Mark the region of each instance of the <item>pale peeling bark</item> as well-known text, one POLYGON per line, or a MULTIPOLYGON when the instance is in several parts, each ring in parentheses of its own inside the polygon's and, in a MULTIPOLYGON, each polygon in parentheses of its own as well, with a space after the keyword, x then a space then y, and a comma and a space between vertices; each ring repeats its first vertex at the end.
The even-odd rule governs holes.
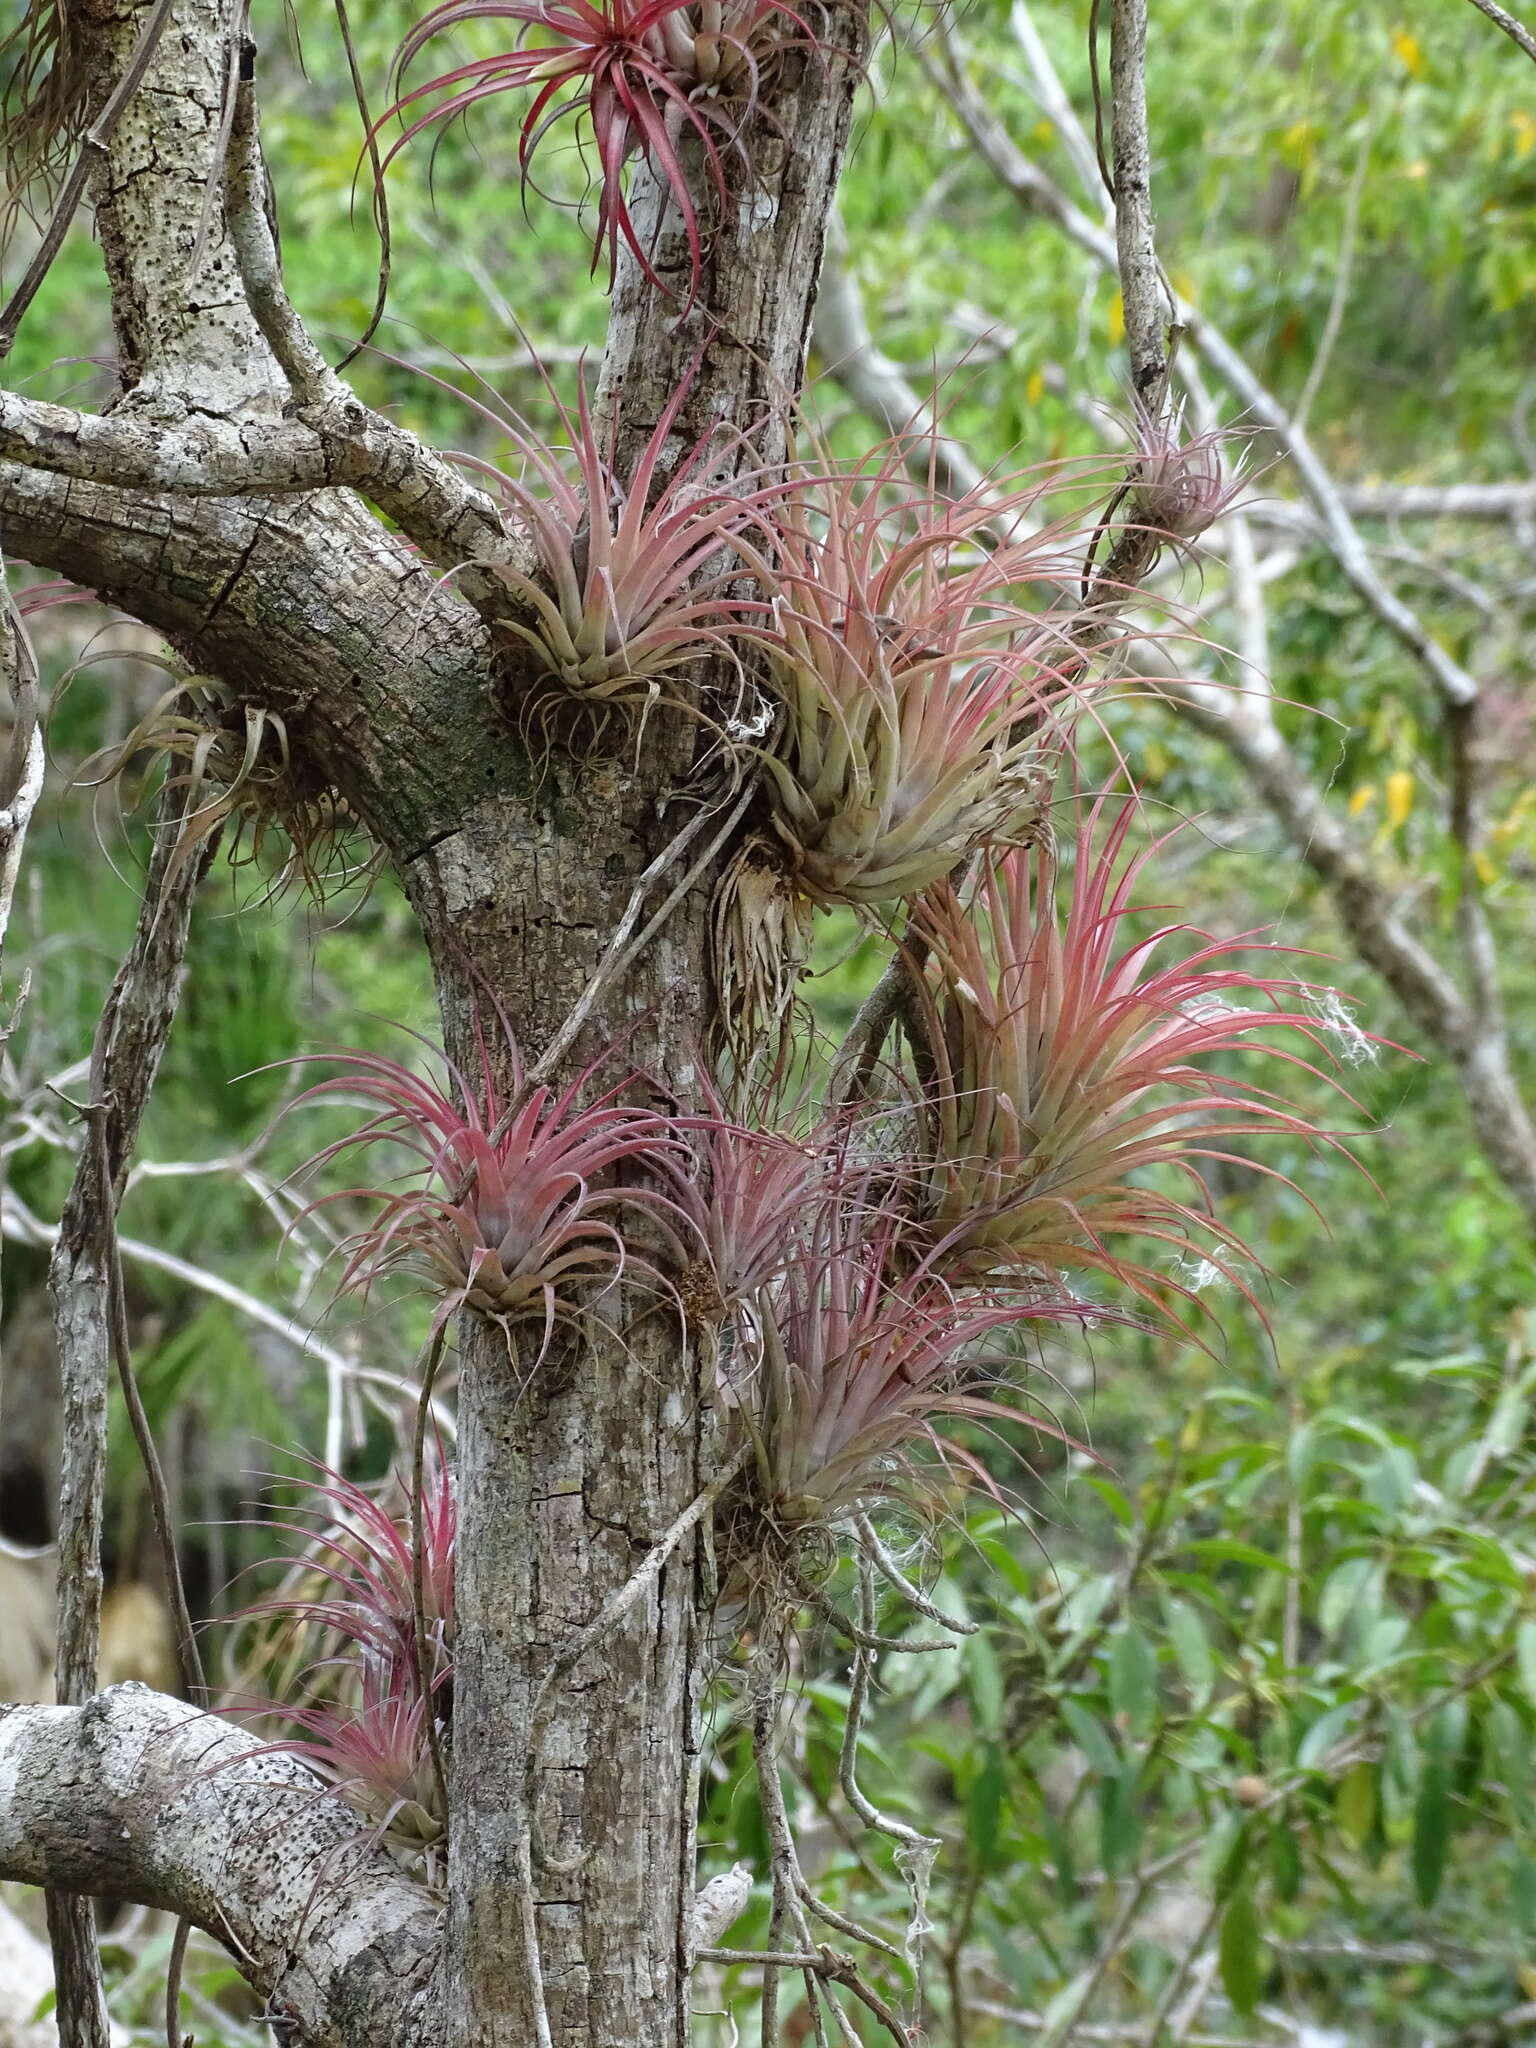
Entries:
POLYGON ((311 2048, 434 2048, 443 2038, 433 1971, 440 1944, 436 1903, 359 1833, 356 1819, 291 1757, 251 1755, 255 1739, 236 1727, 135 1684, 126 1684, 77 1707, 0 1707, 0 1878, 147 1904, 188 1918, 230 1948, 277 2018, 288 2021, 311 2048))

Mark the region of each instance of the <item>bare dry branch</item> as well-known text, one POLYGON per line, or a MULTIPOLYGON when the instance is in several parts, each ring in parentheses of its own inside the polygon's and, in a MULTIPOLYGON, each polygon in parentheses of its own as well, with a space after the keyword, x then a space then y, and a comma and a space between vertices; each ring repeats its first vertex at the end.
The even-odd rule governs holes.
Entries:
POLYGON ((286 2020, 315 2048, 433 2048, 442 2039, 435 2006, 439 1915, 435 1901, 360 1834, 355 1817, 297 1761, 281 1756, 254 1757, 250 1735, 183 1702, 129 1683, 74 1707, 0 1707, 0 1877, 66 1892, 141 1902, 186 1917, 222 1943, 280 2020, 286 2020))
POLYGON ((1168 386, 1167 320, 1170 295, 1164 282, 1155 247, 1151 193, 1151 163, 1146 100, 1145 65, 1147 30, 1146 0, 1113 0, 1111 25, 1112 136, 1116 240, 1126 341, 1134 393, 1150 419, 1158 419, 1165 409, 1168 386))
MULTIPOLYGON (((115 1213, 138 1130, 175 1013, 193 899, 217 844, 215 832, 192 859, 176 864, 177 834, 191 792, 181 785, 162 798, 157 839, 135 939, 105 1003, 92 1051, 86 1137, 49 1266, 64 1400, 58 1534, 56 1696, 63 1705, 80 1705, 95 1690, 102 1582, 100 1549, 107 1441, 108 1370, 114 1335, 115 1213)), ((49 1897, 49 1919, 58 1985, 61 2033, 67 2048, 105 2048, 107 2021, 90 1911, 77 1900, 49 1897)), ((131 1380, 119 1330, 119 1364, 131 1380)))
POLYGON ((1527 56, 1536 62, 1536 36, 1495 0, 1470 0, 1473 5, 1517 44, 1527 56))
MULTIPOLYGON (((1190 343, 1227 386, 1252 421, 1271 430, 1285 450, 1321 520, 1341 569, 1369 611, 1406 649, 1445 703, 1462 704, 1477 697, 1477 682, 1434 640, 1418 617, 1380 578, 1336 484, 1305 434, 1217 327, 1176 292, 1172 297, 1174 319, 1190 343)), ((998 181, 1029 214, 1044 214, 1111 274, 1119 275, 1119 256, 1115 238, 1078 208, 1016 142, 971 79, 953 36, 937 37, 919 47, 918 57, 998 181)))

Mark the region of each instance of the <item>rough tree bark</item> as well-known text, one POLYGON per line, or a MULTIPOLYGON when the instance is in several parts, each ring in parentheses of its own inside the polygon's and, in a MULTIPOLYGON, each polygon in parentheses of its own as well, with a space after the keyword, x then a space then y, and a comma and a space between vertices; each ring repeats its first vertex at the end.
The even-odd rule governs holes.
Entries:
MULTIPOLYGON (((416 494, 410 447, 355 409, 299 405, 271 345, 271 307, 252 308, 252 260, 220 158, 240 55, 238 10, 219 0, 176 0, 147 78, 113 134, 94 200, 116 324, 123 395, 99 428, 5 402, 0 512, 10 553, 91 587, 168 636, 196 667, 283 716, 290 738, 356 808, 405 883, 437 976, 449 1052, 474 1066, 474 1017, 499 1004, 534 1057, 594 982, 619 914, 656 856, 720 789, 694 779, 696 722, 654 714, 638 753, 624 746, 533 774, 494 694, 516 690, 518 674, 477 614, 333 480, 356 483, 444 564, 455 561, 424 455, 416 494)), ((370 1904, 342 1886, 367 1998, 318 1983, 335 1958, 316 1951, 313 1916, 281 1959, 255 1923, 219 1926, 216 1862, 199 1864, 187 1812, 245 1799, 261 1840, 264 1790, 238 1771, 167 1799, 152 1852, 133 1833, 156 1801, 125 1766, 112 1813, 86 1814, 66 1763, 71 1744, 131 1740, 166 1704, 121 1699, 67 1718, 0 1720, 0 1762, 30 1787, 0 1842, 0 1874, 154 1900, 210 1926, 314 2040, 655 2048, 686 2041, 702 1581, 688 1538, 593 1658, 539 1691, 555 1660, 711 1478, 707 1422, 676 1322, 636 1285, 612 1342, 561 1332, 542 1364, 482 1323, 463 1333, 452 1843, 446 1947, 426 1992, 419 1913, 399 1937, 410 1950, 398 1993, 385 1993, 375 1906, 395 1896, 375 1871, 370 1904), (318 1980, 300 1999, 289 1978, 304 1969, 318 1980)), ((600 403, 641 437, 691 367, 697 370, 679 432, 756 423, 799 391, 821 254, 867 25, 858 6, 828 10, 828 48, 789 54, 766 84, 747 149, 756 179, 738 176, 688 317, 625 256, 618 278, 600 403)), ((624 1057, 687 1103, 707 985, 709 887, 724 851, 713 817, 687 854, 716 847, 654 944, 608 984, 552 1079, 570 1078, 608 1037, 628 1031, 624 1057)), ((109 92, 148 15, 147 0, 83 0, 93 104, 109 92)), ((635 216, 662 273, 686 274, 686 242, 664 196, 636 171, 635 216)))

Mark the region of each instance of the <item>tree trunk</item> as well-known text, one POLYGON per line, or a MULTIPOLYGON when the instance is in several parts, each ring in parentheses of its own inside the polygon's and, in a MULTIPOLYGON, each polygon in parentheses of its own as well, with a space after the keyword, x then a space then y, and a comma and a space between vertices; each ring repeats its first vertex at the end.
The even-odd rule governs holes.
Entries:
MULTIPOLYGON (((613 1332, 559 1333, 540 1364, 537 1338, 512 1349, 483 1319, 466 1319, 459 1438, 460 1505, 449 1968, 453 2040, 467 2048, 685 2045, 702 1655, 701 1572, 690 1538, 625 1617, 534 1711, 542 1678, 565 1643, 597 1614, 711 1477, 709 1414, 676 1315, 643 1276, 601 1305, 613 1332)), ((677 802, 697 750, 694 721, 657 710, 636 758, 625 741, 584 764, 556 759, 536 789, 467 808, 461 828, 408 868, 406 880, 434 953, 450 1046, 468 1067, 479 1057, 468 1027, 480 994, 500 1001, 528 1048, 545 1045, 593 981, 630 891, 698 801, 677 802)), ((853 63, 794 58, 796 73, 756 140, 760 187, 742 191, 718 238, 703 302, 684 323, 628 259, 621 268, 602 390, 629 443, 644 438, 707 341, 681 430, 689 441, 713 420, 752 424, 799 390, 829 205, 846 136, 853 63)), ((696 1063, 708 1026, 710 873, 705 874, 634 966, 608 986, 557 1082, 617 1038, 616 1067, 643 1068, 687 1106, 697 1106, 696 1063)), ((656 267, 683 275, 685 244, 675 221, 663 221, 656 267)), ((659 201, 654 185, 636 210, 647 240, 659 201)), ((647 915, 680 878, 669 870, 646 905, 647 915)))

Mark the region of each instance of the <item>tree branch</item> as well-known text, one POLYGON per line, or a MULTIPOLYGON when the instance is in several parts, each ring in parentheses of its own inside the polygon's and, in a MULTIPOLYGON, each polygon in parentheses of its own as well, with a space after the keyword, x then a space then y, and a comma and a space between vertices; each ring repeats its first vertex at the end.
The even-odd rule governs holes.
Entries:
MULTIPOLYGON (((100 1626, 102 1517, 107 1453, 108 1372, 114 1322, 115 1220, 130 1157, 174 1018, 193 901, 216 847, 217 834, 209 836, 193 858, 176 865, 180 827, 194 793, 184 785, 161 799, 157 839, 134 942, 115 979, 99 1021, 92 1052, 86 1135, 48 1268, 63 1393, 58 1534, 56 1697, 65 1705, 81 1704, 96 1688, 100 1626)), ((106 2048, 108 2025, 92 1916, 78 1901, 49 1894, 48 1910, 58 1988, 61 2036, 67 2048, 106 2048)), ((171 1553, 168 1591, 179 1613, 185 1611, 171 1553)), ((132 1373, 120 1344, 119 1361, 127 1387, 132 1373)))
MULTIPOLYGON (((1305 492, 1318 512, 1341 569, 1369 611, 1410 654, 1445 703, 1462 704, 1476 699, 1477 683, 1431 636, 1413 611, 1378 576, 1338 488, 1308 438, 1217 327, 1178 293, 1170 294, 1175 323, 1256 422, 1270 429, 1286 450, 1305 492)), ((1116 238, 1084 214, 1020 148, 967 75, 962 54, 951 35, 943 32, 919 46, 917 53, 931 80, 947 99, 965 131, 995 177, 1027 212, 1045 214, 1113 276, 1120 272, 1116 238)))
POLYGON ((522 554, 491 499, 407 431, 365 406, 336 378, 334 388, 287 420, 202 418, 171 428, 133 412, 97 415, 0 392, 0 458, 32 469, 126 491, 221 497, 296 494, 350 485, 379 505, 440 568, 455 570, 469 560, 514 562, 522 554))
POLYGON ((1536 62, 1536 37, 1516 18, 1494 0, 1470 0, 1473 5, 1517 44, 1527 56, 1536 62))
POLYGON ((1151 163, 1145 88, 1146 0, 1113 0, 1111 32, 1112 128, 1116 243, 1126 341, 1135 395, 1150 420, 1160 419, 1167 401, 1168 364, 1166 329, 1169 294, 1156 254, 1151 197, 1151 163))
POLYGON ((127 1683, 74 1708, 0 1706, 0 1878, 155 1906, 190 1920, 223 1944, 278 2018, 289 2021, 313 2048, 433 2048, 442 2038, 437 2016, 438 1911, 433 1899, 360 1834, 356 1820, 298 1761, 279 1755, 254 1757, 249 1734, 183 1703, 127 1683))
POLYGON ((947 497, 960 498, 984 487, 985 477, 963 444, 937 432, 933 403, 920 395, 898 364, 880 350, 870 331, 862 297, 850 269, 848 238, 839 215, 832 215, 821 278, 813 315, 812 344, 828 373, 866 415, 883 426, 889 435, 909 437, 920 480, 926 482, 932 461, 936 488, 947 497))

